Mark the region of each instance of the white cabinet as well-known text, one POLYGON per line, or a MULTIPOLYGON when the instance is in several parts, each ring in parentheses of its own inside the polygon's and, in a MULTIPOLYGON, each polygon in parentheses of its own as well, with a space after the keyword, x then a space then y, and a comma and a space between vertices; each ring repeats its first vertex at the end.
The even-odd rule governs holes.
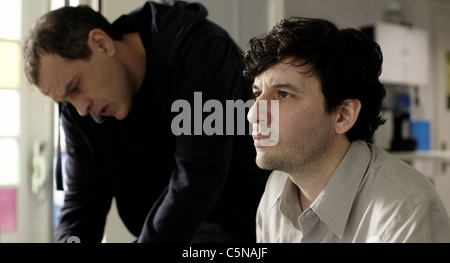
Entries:
POLYGON ((373 38, 381 47, 384 58, 382 72, 380 79, 384 84, 397 84, 423 86, 427 86, 429 79, 429 51, 428 36, 425 30, 413 27, 383 22, 378 22, 373 27, 373 38))

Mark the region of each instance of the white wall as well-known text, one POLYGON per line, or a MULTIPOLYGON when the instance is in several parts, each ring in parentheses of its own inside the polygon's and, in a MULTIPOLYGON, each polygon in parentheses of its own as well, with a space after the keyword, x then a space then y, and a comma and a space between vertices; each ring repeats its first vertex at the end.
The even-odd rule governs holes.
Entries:
POLYGON ((402 9, 403 16, 406 22, 412 22, 414 25, 422 27, 427 26, 429 19, 429 0, 337 0, 285 0, 285 12, 286 16, 297 16, 316 17, 328 19, 343 27, 354 27, 358 28, 378 21, 383 19, 383 11, 390 2, 398 2, 402 9))
MULTIPOLYGON (((101 0, 101 4, 102 14, 111 22, 112 22, 119 17, 124 14, 126 14, 143 5, 146 1, 147 0, 125 0, 127 1, 121 0, 101 0)), ((159 1, 154 1, 157 2, 161 2, 159 1)))
POLYGON ((448 84, 445 56, 447 51, 450 51, 450 32, 448 28, 450 21, 450 1, 444 0, 432 1, 432 10, 431 29, 430 31, 432 39, 432 58, 434 62, 431 69, 432 75, 432 86, 433 100, 435 107, 435 116, 436 114, 433 133, 433 145, 435 149, 442 149, 445 144, 447 150, 450 150, 450 127, 449 123, 450 117, 450 111, 447 107, 446 103, 446 87, 448 84))
POLYGON ((382 1, 351 0, 342 0, 338 1, 332 0, 285 0, 285 16, 300 16, 318 18, 324 18, 336 23, 342 27, 358 27, 374 23, 382 18, 382 1))
MULTIPOLYGON (((446 150, 450 150, 450 109, 447 108, 446 88, 450 80, 445 59, 446 53, 450 51, 450 33, 449 29, 450 21, 450 1, 446 0, 432 0, 430 6, 431 10, 430 29, 432 45, 431 47, 433 63, 431 69, 431 92, 433 96, 432 100, 434 107, 434 118, 432 134, 433 142, 432 147, 435 149, 443 149, 445 145, 446 150)), ((448 212, 450 213, 450 164, 442 164, 436 168, 440 176, 435 179, 436 186, 447 207, 448 212)))
POLYGON ((268 17, 268 4, 269 0, 192 0, 188 0, 188 2, 200 2, 208 9, 208 18, 225 29, 240 47, 244 50, 247 46, 247 44, 251 37, 264 33, 269 30, 268 17))

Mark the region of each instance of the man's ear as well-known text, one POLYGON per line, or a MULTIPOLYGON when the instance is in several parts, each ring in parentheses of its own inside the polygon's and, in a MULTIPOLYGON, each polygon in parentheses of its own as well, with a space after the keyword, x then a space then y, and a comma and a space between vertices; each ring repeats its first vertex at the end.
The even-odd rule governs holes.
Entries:
POLYGON ((361 103, 359 100, 355 99, 348 99, 344 101, 342 105, 338 106, 336 113, 335 131, 339 134, 344 134, 353 127, 354 123, 355 124, 360 112, 361 108, 361 103))
POLYGON ((107 33, 100 29, 92 29, 89 33, 88 42, 89 47, 90 46, 91 50, 97 49, 111 56, 115 55, 115 49, 114 42, 110 36, 107 33))

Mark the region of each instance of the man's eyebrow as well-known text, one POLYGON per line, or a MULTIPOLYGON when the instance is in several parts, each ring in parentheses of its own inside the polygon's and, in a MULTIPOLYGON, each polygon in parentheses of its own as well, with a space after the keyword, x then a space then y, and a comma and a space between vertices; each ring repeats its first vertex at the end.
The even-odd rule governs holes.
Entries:
POLYGON ((270 86, 275 89, 295 89, 296 91, 297 87, 289 83, 278 83, 270 86))
MULTIPOLYGON (((299 91, 300 89, 294 85, 293 85, 289 83, 278 83, 268 86, 273 89, 278 89, 276 90, 282 89, 295 90, 299 91)), ((260 89, 257 85, 253 84, 252 87, 253 90, 258 90, 260 89)))

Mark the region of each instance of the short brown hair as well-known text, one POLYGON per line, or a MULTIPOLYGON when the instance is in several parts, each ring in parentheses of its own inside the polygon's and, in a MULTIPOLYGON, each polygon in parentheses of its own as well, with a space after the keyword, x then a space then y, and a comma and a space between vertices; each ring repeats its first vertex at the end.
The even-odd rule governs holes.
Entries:
POLYGON ((33 27, 27 37, 23 49, 23 54, 25 63, 25 73, 28 80, 31 84, 38 84, 39 80, 39 74, 40 56, 44 54, 56 54, 64 58, 71 59, 89 59, 91 55, 91 51, 87 43, 89 32, 93 29, 99 28, 104 31, 111 37, 116 40, 121 40, 121 35, 116 33, 110 23, 99 13, 84 4, 77 7, 68 6, 47 13, 40 18, 33 27))

